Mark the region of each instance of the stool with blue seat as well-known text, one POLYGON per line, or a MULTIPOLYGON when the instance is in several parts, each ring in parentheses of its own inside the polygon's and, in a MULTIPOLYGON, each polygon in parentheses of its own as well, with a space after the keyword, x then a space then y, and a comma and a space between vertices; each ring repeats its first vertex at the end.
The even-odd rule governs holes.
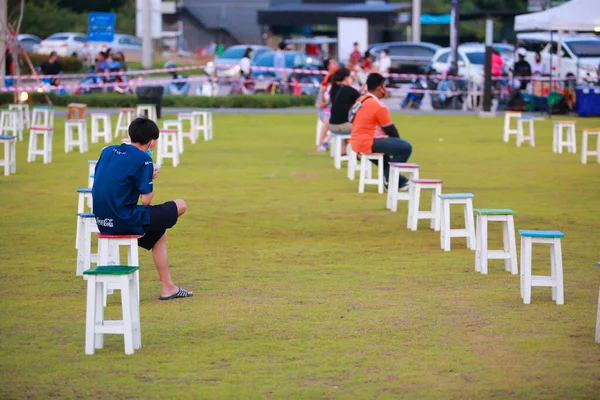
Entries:
POLYGON ((562 259, 561 239, 565 236, 561 231, 551 230, 519 230, 521 237, 521 273, 520 277, 521 295, 524 304, 530 304, 531 300, 531 291, 532 287, 552 287, 552 298, 556 303, 560 305, 564 304, 563 264, 562 259), (532 275, 532 243, 545 244, 550 244, 550 261, 551 276, 544 276, 532 275))
POLYGON ((333 139, 331 142, 331 144, 334 154, 334 167, 337 169, 341 169, 342 161, 349 161, 349 154, 342 155, 343 151, 343 145, 345 140, 349 140, 351 136, 350 133, 339 133, 329 132, 333 139))
POLYGON ((505 261, 505 270, 510 272, 515 275, 518 274, 516 239, 514 224, 514 216, 516 212, 510 209, 474 209, 477 215, 476 228, 476 252, 475 271, 480 272, 483 274, 488 274, 488 259, 501 259, 505 261), (488 250, 488 222, 502 222, 503 242, 503 250, 488 250))
POLYGON ((34 106, 33 109, 31 121, 31 126, 53 127, 54 123, 54 107, 50 106, 34 106))
POLYGON ((108 266, 101 265, 88 270, 83 273, 87 281, 86 327, 85 334, 85 354, 93 355, 96 349, 104 348, 104 334, 124 334, 124 352, 129 355, 142 347, 139 301, 135 301, 139 296, 139 284, 135 277, 140 267, 136 266, 108 265, 108 266), (113 288, 121 291, 122 320, 104 320, 104 314, 105 305, 103 302, 105 294, 109 285, 113 288))
POLYGON ((517 139, 516 143, 517 147, 521 147, 522 143, 529 140, 531 147, 535 147, 534 128, 534 123, 535 119, 534 116, 516 116, 517 122, 517 139), (525 123, 528 123, 528 135, 524 135, 524 127, 525 123))
POLYGON ((4 155, 3 159, 0 159, 0 166, 4 166, 4 175, 7 176, 16 173, 16 146, 17 136, 11 135, 0 135, 0 141, 4 146, 4 155))
POLYGON ((445 251, 451 251, 451 237, 465 237, 467 240, 467 247, 475 251, 475 230, 473 212, 473 205, 472 200, 475 196, 471 193, 454 193, 450 194, 438 194, 441 201, 441 219, 441 232, 440 236, 441 240, 441 248, 445 251), (462 204, 464 208, 465 229, 451 229, 450 218, 450 204, 462 204))
POLYGON ((95 217, 93 213, 78 213, 78 228, 77 232, 78 238, 76 239, 77 255, 76 276, 82 276, 84 271, 90 269, 92 264, 97 264, 97 253, 92 253, 92 234, 99 232, 95 217))
POLYGON ((91 188, 77 188, 78 198, 77 214, 76 239, 75 248, 78 249, 79 245, 80 233, 81 235, 80 229, 82 225, 80 214, 93 213, 93 209, 92 190, 91 188))
POLYGON ((97 160, 88 160, 88 188, 92 188, 94 183, 95 173, 95 169, 97 164, 97 160))

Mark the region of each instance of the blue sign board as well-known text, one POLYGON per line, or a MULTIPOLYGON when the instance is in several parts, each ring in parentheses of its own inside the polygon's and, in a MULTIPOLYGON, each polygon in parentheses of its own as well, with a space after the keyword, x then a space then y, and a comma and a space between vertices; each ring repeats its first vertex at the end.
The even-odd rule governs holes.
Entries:
POLYGON ((103 12, 90 12, 88 18, 88 41, 97 42, 112 42, 114 38, 116 18, 115 13, 103 12))

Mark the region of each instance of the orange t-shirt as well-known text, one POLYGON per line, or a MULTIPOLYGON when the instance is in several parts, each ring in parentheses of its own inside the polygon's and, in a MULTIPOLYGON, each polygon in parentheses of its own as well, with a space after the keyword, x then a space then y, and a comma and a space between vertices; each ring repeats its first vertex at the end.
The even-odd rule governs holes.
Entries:
POLYGON ((367 94, 360 97, 356 102, 363 102, 360 108, 356 113, 352 122, 351 141, 352 149, 358 153, 371 153, 374 138, 388 137, 383 131, 382 126, 386 126, 392 123, 391 115, 386 105, 381 102, 378 98, 371 94, 367 94))

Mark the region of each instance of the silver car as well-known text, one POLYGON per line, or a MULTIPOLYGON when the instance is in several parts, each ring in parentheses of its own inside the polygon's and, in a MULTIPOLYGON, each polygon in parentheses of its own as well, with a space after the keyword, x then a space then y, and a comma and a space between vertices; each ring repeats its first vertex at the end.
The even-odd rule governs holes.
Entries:
POLYGON ((110 48, 114 54, 118 52, 122 52, 127 55, 129 53, 141 53, 142 49, 142 41, 136 37, 131 35, 116 33, 112 42, 94 42, 88 41, 85 46, 89 50, 90 63, 97 56, 99 52, 103 52, 110 48))
POLYGON ((205 68, 205 72, 209 75, 213 75, 216 68, 216 76, 219 77, 238 78, 240 74, 239 64, 247 48, 252 48, 251 63, 260 55, 273 50, 268 47, 256 45, 237 45, 230 47, 212 61, 208 63, 205 68))
POLYGON ((41 43, 41 39, 35 35, 27 34, 19 34, 18 37, 19 42, 27 53, 37 53, 39 49, 39 44, 41 43))

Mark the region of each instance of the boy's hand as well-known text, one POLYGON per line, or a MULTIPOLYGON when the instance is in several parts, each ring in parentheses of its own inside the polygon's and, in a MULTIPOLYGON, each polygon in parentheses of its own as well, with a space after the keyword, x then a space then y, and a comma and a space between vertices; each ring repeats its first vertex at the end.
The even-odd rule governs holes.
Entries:
POLYGON ((159 174, 161 166, 160 164, 154 164, 154 171, 152 177, 153 180, 156 179, 159 174))

